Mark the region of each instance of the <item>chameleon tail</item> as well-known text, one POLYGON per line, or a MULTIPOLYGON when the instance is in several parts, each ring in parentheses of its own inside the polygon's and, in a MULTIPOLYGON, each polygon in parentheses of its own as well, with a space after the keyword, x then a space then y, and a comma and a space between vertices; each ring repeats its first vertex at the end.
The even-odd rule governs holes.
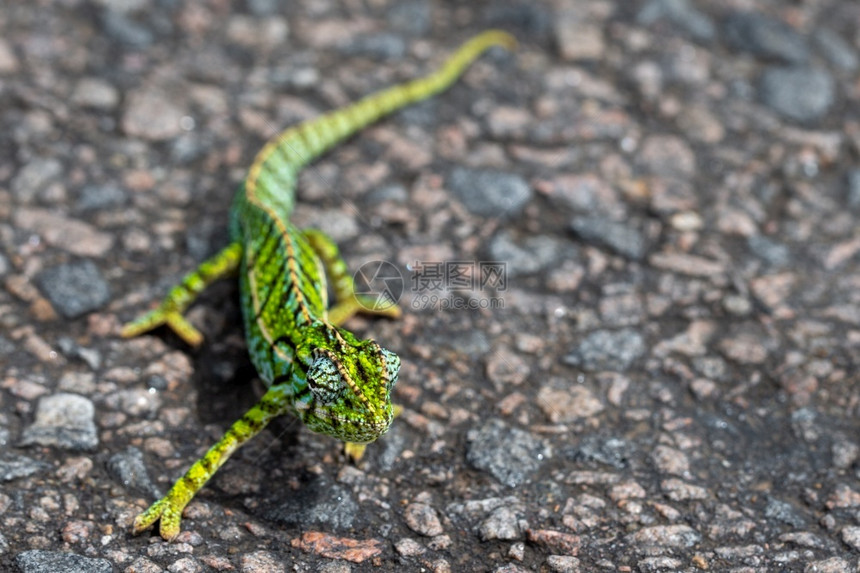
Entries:
POLYGON ((294 182, 295 173, 302 167, 342 140, 381 118, 412 103, 428 98, 444 90, 454 83, 469 65, 485 51, 495 45, 512 50, 516 45, 515 37, 501 30, 488 30, 466 42, 436 71, 424 77, 379 91, 364 98, 353 104, 290 128, 268 142, 257 156, 249 171, 245 184, 248 195, 267 190, 270 198, 290 210, 292 197, 271 198, 272 191, 285 188, 294 182))

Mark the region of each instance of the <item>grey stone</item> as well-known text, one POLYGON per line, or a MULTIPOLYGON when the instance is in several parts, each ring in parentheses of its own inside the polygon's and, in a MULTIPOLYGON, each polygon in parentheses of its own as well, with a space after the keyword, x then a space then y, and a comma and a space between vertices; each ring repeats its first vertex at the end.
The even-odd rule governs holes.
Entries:
POLYGON ((6 482, 25 477, 44 471, 50 468, 50 464, 23 456, 4 454, 0 457, 0 482, 6 482))
POLYGON ((650 25, 661 20, 665 20, 683 30, 696 40, 709 41, 714 39, 716 32, 713 20, 707 15, 699 11, 686 0, 650 0, 642 8, 637 15, 637 21, 643 25, 650 25))
POLYGON ((828 29, 818 29, 813 36, 813 40, 817 49, 831 64, 840 69, 849 72, 853 72, 857 70, 860 65, 860 59, 856 50, 836 33, 828 29))
POLYGON ((577 462, 596 463, 607 465, 617 469, 622 469, 627 466, 631 457, 635 452, 635 447, 629 441, 619 438, 590 435, 582 438, 578 446, 570 449, 566 452, 566 456, 577 462))
POLYGON ((623 371, 629 368, 633 362, 645 353, 646 349, 645 343, 641 335, 636 331, 629 328, 617 331, 601 330, 593 332, 586 337, 575 351, 565 357, 563 361, 569 364, 579 366, 585 370, 592 370, 596 371, 605 370, 623 371))
POLYGON ((805 63, 809 58, 809 50, 805 39, 795 30, 783 22, 757 12, 738 12, 729 16, 725 22, 725 35, 730 45, 739 50, 747 52, 764 59, 780 61, 791 64, 798 64, 805 63))
POLYGON ((114 184, 106 184, 104 185, 88 185, 82 188, 76 206, 78 211, 84 212, 109 208, 120 207, 126 204, 129 198, 127 193, 121 188, 114 184))
POLYGON ((522 1, 523 2, 510 3, 490 4, 487 9, 486 16, 488 26, 513 31, 518 37, 527 36, 536 39, 549 38, 552 32, 553 22, 556 16, 547 6, 541 3, 522 1))
POLYGON ((388 33, 379 33, 359 37, 341 48, 342 52, 347 53, 351 56, 365 56, 377 60, 402 59, 406 52, 406 44, 404 39, 400 36, 388 33))
POLYGON ((489 217, 514 217, 521 211, 522 207, 532 199, 533 193, 527 182, 519 175, 494 170, 457 167, 448 176, 447 185, 451 192, 474 214, 489 217))
POLYGON ((628 224, 620 223, 599 217, 576 217, 570 222, 571 229, 584 240, 606 247, 622 255, 634 260, 640 260, 646 255, 646 241, 642 234, 628 224))
POLYGON ((32 550, 18 554, 15 559, 16 564, 22 573, 113 573, 113 567, 107 559, 85 557, 77 554, 57 551, 32 550))
POLYGON ((93 450, 98 444, 98 435, 94 420, 94 405, 89 399, 75 394, 65 393, 58 393, 40 399, 34 422, 23 431, 21 445, 25 446, 34 444, 72 450, 93 450))
POLYGON ((769 519, 782 522, 794 528, 798 529, 810 525, 809 521, 803 517, 796 507, 789 503, 772 498, 769 498, 763 514, 769 519))
POLYGON ((848 173, 847 180, 847 201, 849 206, 853 208, 860 207, 860 169, 853 169, 848 173))
POLYGON ((765 70, 761 77, 759 89, 761 101, 787 118, 803 122, 815 120, 825 115, 834 103, 836 92, 833 78, 827 70, 817 67, 772 67, 765 70))
POLYGON ((0 252, 0 277, 4 276, 8 273, 10 266, 7 258, 0 252))
POLYGON ((500 540, 518 540, 524 537, 522 528, 520 526, 520 517, 515 509, 507 506, 503 506, 495 509, 491 513, 478 527, 478 534, 483 541, 500 540))
POLYGON ((358 513, 359 507, 351 493, 339 485, 330 483, 328 479, 321 476, 311 483, 305 484, 286 499, 282 499, 265 512, 265 518, 284 525, 303 528, 324 526, 327 530, 345 531, 350 529, 358 513))
POLYGON ((102 14, 102 26, 107 35, 113 39, 127 46, 135 48, 144 48, 150 46, 154 40, 154 35, 148 28, 132 19, 129 14, 114 10, 107 9, 102 14))
POLYGON ((420 36, 426 34, 430 28, 432 21, 431 5, 429 1, 425 0, 418 0, 416 1, 408 0, 399 2, 388 8, 386 12, 386 17, 390 27, 395 30, 400 31, 411 36, 420 36))
POLYGON ((11 192, 24 203, 31 203, 39 193, 52 183, 60 178, 63 172, 62 164, 58 160, 37 158, 30 161, 21 169, 11 182, 11 192))
POLYGON ((98 309, 110 300, 110 291, 97 266, 90 259, 68 263, 46 269, 39 273, 36 277, 36 284, 58 312, 66 318, 73 319, 98 309))
POLYGON ((749 247, 756 256, 770 264, 776 266, 785 266, 789 264, 791 260, 790 251, 786 246, 776 242, 762 235, 753 235, 748 238, 747 242, 749 247))
POLYGON ((155 485, 150 478, 142 452, 137 448, 130 446, 124 450, 113 455, 109 458, 106 466, 109 473, 114 480, 120 483, 127 489, 141 493, 152 499, 158 499, 162 497, 162 493, 155 485))
POLYGON ((471 430, 468 434, 467 460, 476 468, 488 472, 500 482, 510 487, 515 487, 526 481, 531 473, 538 469, 544 459, 550 456, 550 450, 541 440, 522 430, 510 427, 500 420, 490 420, 478 429, 471 430))
POLYGON ((512 235, 507 231, 502 231, 492 239, 489 248, 489 254, 493 261, 506 263, 505 271, 508 278, 531 274, 570 259, 578 260, 580 255, 579 251, 573 243, 544 235, 531 236, 527 237, 520 242, 515 241, 512 235))

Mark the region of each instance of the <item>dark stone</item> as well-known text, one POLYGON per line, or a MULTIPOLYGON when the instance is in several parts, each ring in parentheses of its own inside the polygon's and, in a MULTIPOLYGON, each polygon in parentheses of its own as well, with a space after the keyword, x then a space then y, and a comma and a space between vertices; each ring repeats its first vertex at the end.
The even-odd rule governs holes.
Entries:
POLYGON ((140 493, 154 500, 162 497, 162 493, 152 481, 148 473, 143 454, 139 449, 129 446, 124 450, 111 456, 107 463, 107 471, 115 481, 121 483, 126 489, 140 493))
POLYGON ((648 26, 663 19, 684 31, 696 40, 705 41, 712 41, 716 34, 714 22, 709 16, 699 11, 686 0, 651 0, 637 13, 637 20, 640 24, 648 26))
POLYGON ((593 332, 584 339, 576 350, 564 358, 564 363, 579 366, 585 370, 598 371, 604 370, 621 371, 627 370, 646 350, 645 343, 640 333, 629 328, 617 331, 601 330, 593 332))
POLYGON ((430 28, 432 21, 432 15, 430 2, 426 0, 419 0, 415 1, 407 0, 398 3, 390 7, 386 12, 386 17, 390 27, 395 30, 400 31, 410 36, 420 36, 426 34, 430 28))
POLYGON ((776 242, 762 235, 753 235, 747 239, 748 245, 754 254, 759 258, 774 266, 786 266, 791 262, 790 251, 785 245, 776 242))
POLYGON ((520 212, 523 206, 531 200, 533 193, 527 182, 519 175, 494 170, 457 167, 448 176, 446 184, 451 191, 473 214, 489 217, 514 217, 520 212))
POLYGON ((326 530, 339 531, 346 531, 350 529, 359 511, 359 507, 351 493, 339 485, 331 483, 325 476, 317 476, 309 483, 304 483, 298 490, 287 492, 271 507, 265 511, 265 518, 286 526, 306 528, 323 526, 326 530))
POLYGON ((825 115, 833 104, 835 99, 835 87, 833 78, 826 69, 815 67, 772 67, 765 70, 760 81, 760 97, 765 104, 787 118, 803 122, 815 120, 825 115))
POLYGON ((82 212, 124 206, 128 201, 128 196, 125 191, 117 185, 111 184, 104 185, 88 185, 83 188, 77 201, 77 210, 82 212))
POLYGON ((779 61, 791 64, 798 64, 805 63, 809 58, 809 50, 805 39, 795 30, 783 22, 755 12, 740 12, 730 15, 725 21, 725 32, 728 43, 738 50, 748 52, 762 59, 779 61))
POLYGON ((77 554, 57 551, 33 550, 17 554, 15 562, 22 573, 113 573, 113 567, 107 559, 85 557, 77 554))
POLYGON ((6 482, 25 477, 50 469, 50 465, 44 462, 23 456, 5 454, 0 457, 0 482, 6 482))
POLYGON ((86 260, 64 264, 43 270, 36 277, 36 284, 58 312, 66 318, 73 319, 95 310, 107 303, 110 297, 109 288, 97 266, 92 261, 86 260))
POLYGON ((479 428, 469 432, 467 437, 469 441, 467 452, 467 460, 477 469, 488 472, 500 482, 510 487, 515 487, 526 481, 531 473, 537 470, 544 459, 550 455, 550 451, 542 441, 529 433, 519 429, 510 427, 500 420, 495 419, 489 421, 479 428))
POLYGON ((613 221, 599 217, 575 217, 570 224, 572 230, 585 241, 594 243, 608 248, 619 254, 634 260, 641 260, 646 253, 646 241, 642 234, 628 224, 613 221))

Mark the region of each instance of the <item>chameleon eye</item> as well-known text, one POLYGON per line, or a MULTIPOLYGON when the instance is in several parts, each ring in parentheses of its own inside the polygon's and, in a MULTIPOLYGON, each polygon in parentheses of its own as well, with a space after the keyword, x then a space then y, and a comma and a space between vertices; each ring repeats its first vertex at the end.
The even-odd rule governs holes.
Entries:
POLYGON ((341 394, 344 387, 344 384, 335 362, 329 357, 324 354, 319 354, 314 360, 307 374, 307 383, 316 399, 326 404, 334 402, 341 394))
POLYGON ((400 358, 394 353, 386 349, 380 349, 385 363, 387 383, 387 388, 389 391, 393 388, 397 381, 401 362, 400 358))

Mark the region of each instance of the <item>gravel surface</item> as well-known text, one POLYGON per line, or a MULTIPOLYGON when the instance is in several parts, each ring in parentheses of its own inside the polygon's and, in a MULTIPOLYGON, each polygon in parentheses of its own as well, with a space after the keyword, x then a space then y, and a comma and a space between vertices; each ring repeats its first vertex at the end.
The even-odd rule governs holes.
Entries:
POLYGON ((5 5, 0 14, 0 511, 0 571, 240 572, 481 571, 495 572, 674 571, 857 572, 860 553, 860 226, 860 4, 852 0, 725 2, 714 0, 491 0, 475 3, 424 0, 211 2, 68 0, 5 5), (515 54, 492 49, 451 90, 374 126, 314 164, 300 178, 295 221, 335 235, 352 270, 370 261, 390 261, 403 273, 403 319, 354 318, 349 327, 397 352, 404 363, 394 397, 404 411, 357 467, 347 462, 338 443, 284 417, 241 449, 188 506, 177 542, 128 533, 131 522, 260 396, 244 346, 236 284, 227 280, 209 289, 187 315, 207 339, 198 351, 163 330, 128 341, 119 338, 120 325, 150 307, 194 265, 226 243, 230 198, 259 147, 280 128, 430 70, 464 39, 492 25, 513 31, 522 44, 515 54))

